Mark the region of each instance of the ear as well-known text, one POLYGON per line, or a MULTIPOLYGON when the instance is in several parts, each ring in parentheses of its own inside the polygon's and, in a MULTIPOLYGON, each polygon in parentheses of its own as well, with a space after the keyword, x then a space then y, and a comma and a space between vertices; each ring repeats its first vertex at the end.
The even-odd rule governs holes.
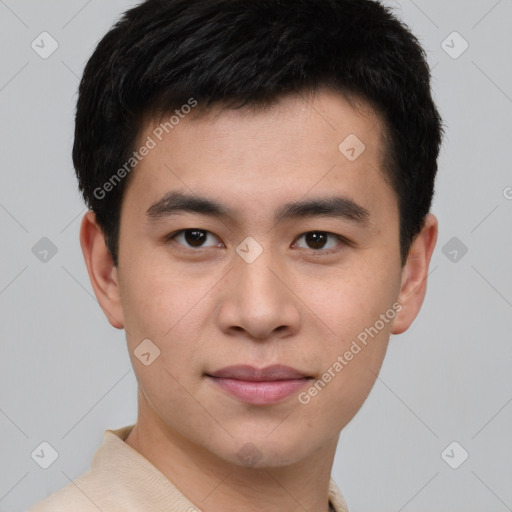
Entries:
POLYGON ((408 329, 419 312, 425 296, 427 284, 428 270, 432 254, 437 240, 438 228, 438 223, 437 219, 433 214, 429 213, 425 218, 424 226, 413 241, 407 261, 402 271, 402 282, 400 292, 397 300, 402 306, 402 310, 399 311, 394 319, 392 331, 393 334, 400 334, 408 329))
POLYGON ((112 257, 106 245, 103 232, 97 223, 95 213, 89 210, 84 216, 82 220, 80 232, 80 242, 91 284, 97 299, 110 324, 114 327, 120 329, 124 328, 124 321, 120 296, 117 268, 114 266, 112 257))

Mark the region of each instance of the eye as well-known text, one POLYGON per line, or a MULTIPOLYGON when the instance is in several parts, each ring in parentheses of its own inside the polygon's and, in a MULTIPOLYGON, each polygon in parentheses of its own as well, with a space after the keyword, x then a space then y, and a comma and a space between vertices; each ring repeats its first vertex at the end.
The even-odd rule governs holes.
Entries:
POLYGON ((339 251, 340 249, 335 248, 350 243, 345 239, 342 236, 327 232, 319 231, 310 231, 302 235, 297 239, 299 240, 303 238, 309 247, 299 247, 301 248, 312 249, 317 252, 321 250, 324 253, 331 253, 339 251), (328 243, 329 238, 333 239, 338 243, 328 243), (333 249, 335 250, 328 250, 333 249))
POLYGON ((189 248, 198 248, 218 246, 218 243, 214 243, 209 245, 205 245, 205 242, 211 234, 211 238, 215 238, 211 232, 205 230, 192 228, 193 229, 188 229, 180 230, 168 236, 167 240, 179 243, 179 244, 189 248))
MULTIPOLYGON (((343 237, 332 233, 321 231, 311 231, 301 235, 297 240, 304 239, 307 246, 302 246, 296 242, 294 245, 300 248, 311 249, 315 252, 320 252, 323 254, 329 254, 339 251, 341 245, 350 245, 350 242, 343 237)), ((171 241, 190 249, 198 249, 210 247, 219 247, 221 243, 214 240, 218 240, 210 231, 200 229, 191 228, 177 231, 168 236, 165 240, 171 241), (209 246, 205 243, 209 238, 213 239, 209 246)))

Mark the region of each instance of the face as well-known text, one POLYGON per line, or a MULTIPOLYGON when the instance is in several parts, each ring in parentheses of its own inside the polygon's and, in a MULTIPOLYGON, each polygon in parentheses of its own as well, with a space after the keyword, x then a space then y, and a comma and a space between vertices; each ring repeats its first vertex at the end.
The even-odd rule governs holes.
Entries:
POLYGON ((243 465, 246 454, 257 466, 276 466, 295 463, 336 440, 343 427, 352 419, 370 392, 384 357, 390 334, 405 330, 422 303, 407 304, 403 285, 413 273, 400 265, 399 218, 396 194, 386 180, 383 167, 382 124, 370 108, 355 108, 337 93, 323 90, 310 97, 288 96, 267 109, 218 110, 196 119, 186 115, 160 142, 153 132, 159 121, 148 122, 137 147, 152 137, 157 143, 138 164, 125 191, 121 214, 118 267, 113 269, 110 297, 100 301, 112 324, 126 329, 129 351, 146 409, 173 436, 179 436, 231 463, 243 465), (285 365, 287 372, 257 372, 272 365, 285 365), (139 360, 143 340, 145 356, 147 365, 139 360), (242 369, 220 370, 244 364, 242 369))

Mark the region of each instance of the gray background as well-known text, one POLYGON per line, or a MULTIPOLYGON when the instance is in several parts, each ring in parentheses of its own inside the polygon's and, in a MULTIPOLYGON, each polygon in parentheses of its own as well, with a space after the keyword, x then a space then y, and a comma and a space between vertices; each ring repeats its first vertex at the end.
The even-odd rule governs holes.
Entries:
MULTIPOLYGON (((353 512, 374 511, 512 511, 512 346, 510 333, 512 329, 512 174, 510 170, 510 145, 512 141, 511 0, 408 1, 391 3, 426 48, 434 77, 434 95, 447 126, 433 208, 441 226, 431 265, 427 296, 422 310, 408 332, 392 338, 384 366, 372 393, 358 415, 342 433, 332 474, 353 512), (464 41, 452 32, 457 31, 470 46, 462 53, 464 41), (455 440, 456 448, 441 453, 455 440), (463 464, 463 449, 470 454, 463 464)), ((2 241, 0 279, 1 337, 0 380, 0 511, 21 511, 85 472, 106 430, 136 421, 136 383, 125 346, 124 333, 109 326, 94 297, 78 242, 79 224, 85 209, 78 193, 71 158, 76 90, 83 67, 98 41, 122 11, 137 2, 88 0, 0 0, 1 73, 0 77, 1 157, 0 215, 2 241), (58 452, 58 459, 47 469, 42 469, 30 455, 45 440, 58 452), (44 60, 30 45, 46 30, 60 45, 53 54, 44 60), (57 248, 56 254, 41 252, 41 238, 48 237, 57 248)))

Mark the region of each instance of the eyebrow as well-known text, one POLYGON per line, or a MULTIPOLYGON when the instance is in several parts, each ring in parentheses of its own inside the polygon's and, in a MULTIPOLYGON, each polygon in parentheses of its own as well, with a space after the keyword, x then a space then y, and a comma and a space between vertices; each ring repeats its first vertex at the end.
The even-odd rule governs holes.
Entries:
MULTIPOLYGON (((290 219, 321 217, 335 217, 351 221, 363 226, 369 224, 370 212, 365 208, 349 198, 341 196, 330 196, 287 203, 279 207, 275 214, 274 222, 278 223, 290 219)), ((165 195, 147 209, 146 214, 149 221, 156 221, 177 214, 189 212, 220 218, 235 218, 235 212, 230 208, 214 200, 208 198, 177 191, 173 191, 165 195)))

